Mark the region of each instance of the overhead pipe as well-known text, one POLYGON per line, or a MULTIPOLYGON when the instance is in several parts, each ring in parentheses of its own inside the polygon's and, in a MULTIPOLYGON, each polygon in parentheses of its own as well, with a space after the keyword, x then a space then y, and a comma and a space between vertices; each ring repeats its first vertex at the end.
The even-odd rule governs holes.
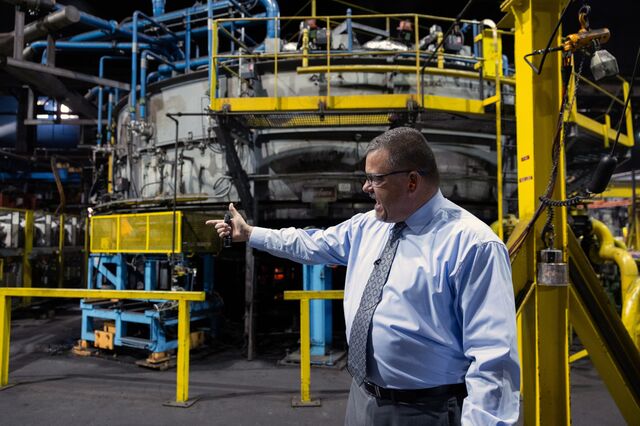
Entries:
MULTIPOLYGON (((77 35, 70 38, 70 41, 86 41, 99 40, 105 36, 104 32, 99 30, 92 31, 77 35)), ((166 13, 162 15, 153 17, 158 22, 164 22, 181 19, 184 15, 184 10, 179 10, 166 13)), ((227 10, 232 4, 228 1, 224 0, 219 2, 212 3, 212 8, 214 11, 223 10, 227 10)), ((191 11, 192 16, 195 15, 207 13, 208 7, 205 5, 196 5, 191 8, 192 12, 191 11)), ((128 22, 115 25, 120 31, 129 31, 129 37, 134 24, 128 22)), ((140 26, 144 23, 136 23, 136 25, 140 26)))
MULTIPOLYGON (((107 28, 99 27, 100 29, 73 36, 68 41, 88 41, 99 40, 107 36, 102 29, 118 35, 121 31, 131 38, 131 31, 134 25, 132 22, 123 23, 119 25, 114 21, 104 21, 115 23, 115 28, 112 24, 107 28)), ((207 5, 195 5, 188 10, 191 17, 201 14, 207 14, 208 19, 213 19, 213 12, 226 11, 231 7, 233 7, 233 3, 227 0, 217 1, 207 0, 207 5)), ((251 16, 258 17, 264 16, 269 17, 274 17, 279 16, 279 8, 275 0, 258 0, 265 8, 266 12, 262 15, 256 14, 251 16)), ((184 9, 181 10, 169 12, 159 16, 154 16, 154 20, 160 23, 174 20, 178 20, 184 17, 184 9)), ((267 37, 274 37, 279 34, 275 27, 275 20, 269 20, 267 23, 267 37)), ((158 39, 167 39, 163 35, 158 39)), ((137 23, 138 27, 144 24, 137 23)), ((178 36, 182 33, 176 33, 178 36)))
POLYGON ((135 11, 133 14, 133 20, 131 58, 131 64, 132 68, 131 75, 130 110, 130 118, 132 122, 136 120, 137 90, 137 86, 138 60, 137 56, 138 46, 138 30, 147 25, 147 21, 171 35, 175 42, 179 39, 174 33, 162 23, 154 19, 149 17, 140 11, 135 11))
MULTIPOLYGON (((274 18, 280 16, 279 6, 275 0, 261 0, 259 1, 265 8, 267 18, 274 18)), ((279 29, 276 25, 275 19, 269 19, 267 22, 267 38, 279 38, 279 29)))
MULTIPOLYGON (((124 51, 126 52, 132 49, 133 44, 129 42, 110 42, 106 41, 98 42, 81 42, 59 41, 55 41, 55 49, 79 52, 111 52, 124 51)), ((25 51, 31 49, 32 54, 47 47, 47 41, 38 41, 31 44, 25 51)), ((153 46, 147 43, 139 43, 138 47, 142 49, 149 49, 153 46)))
MULTIPOLYGON (((72 6, 67 6, 56 11, 44 17, 25 26, 23 36, 26 43, 30 42, 39 38, 43 37, 52 32, 56 32, 73 24, 80 22, 81 18, 81 14, 78 9, 72 6)), ((0 34, 0 52, 7 55, 12 55, 14 32, 8 33, 0 34)))

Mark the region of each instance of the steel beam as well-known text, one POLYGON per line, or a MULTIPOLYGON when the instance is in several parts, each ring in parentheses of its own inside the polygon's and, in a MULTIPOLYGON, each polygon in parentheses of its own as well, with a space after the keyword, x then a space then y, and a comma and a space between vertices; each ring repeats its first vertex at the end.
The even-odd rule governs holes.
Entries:
MULTIPOLYGON (((556 53, 548 55, 542 74, 537 76, 523 59, 525 55, 546 45, 560 17, 561 0, 525 0, 521 1, 505 1, 501 6, 503 11, 512 13, 515 18, 516 101, 519 213, 520 218, 531 217, 539 204, 538 197, 545 194, 552 167, 550 159, 558 121, 561 93, 560 54, 556 53)), ((518 269, 527 275, 520 280, 534 283, 534 290, 526 305, 522 307, 520 326, 522 362, 522 388, 524 399, 524 424, 535 425, 543 424, 570 425, 568 349, 568 296, 567 287, 545 287, 536 284, 536 255, 543 246, 540 237, 544 221, 540 220, 533 228, 524 244, 527 251, 526 264, 518 269)), ((556 209, 556 218, 554 222, 556 233, 556 247, 566 252, 566 209, 556 209)), ((564 149, 560 154, 559 172, 552 198, 565 199, 564 149)), ((561 43, 559 30, 553 45, 561 43)))
POLYGON ((569 307, 570 321, 587 351, 592 362, 628 424, 635 424, 640 417, 640 355, 631 338, 625 329, 621 320, 610 304, 598 277, 592 267, 577 238, 571 231, 569 234, 570 276, 572 284, 569 296, 569 307))
POLYGON ((7 57, 5 61, 0 58, 0 65, 5 68, 26 71, 30 71, 83 82, 93 85, 97 85, 106 86, 128 91, 131 88, 129 84, 118 81, 77 72, 57 67, 51 67, 36 63, 14 59, 7 57))

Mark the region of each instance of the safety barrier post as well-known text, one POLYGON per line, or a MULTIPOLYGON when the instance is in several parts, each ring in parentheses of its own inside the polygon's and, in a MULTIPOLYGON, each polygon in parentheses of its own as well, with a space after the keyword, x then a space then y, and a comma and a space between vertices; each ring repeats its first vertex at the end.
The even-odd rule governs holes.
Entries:
POLYGON ((190 333, 190 301, 204 301, 206 296, 205 292, 182 291, 178 292, 164 291, 118 290, 50 288, 35 288, 5 287, 0 289, 0 389, 8 386, 9 359, 11 308, 11 297, 83 298, 126 299, 143 300, 173 300, 178 301, 178 338, 176 384, 176 400, 163 403, 163 405, 188 408, 195 403, 197 399, 188 400, 190 333))
POLYGON ((195 400, 188 401, 189 367, 190 333, 190 321, 189 302, 185 300, 180 300, 178 310, 178 341, 177 364, 176 397, 175 405, 189 406, 193 404, 195 400))
POLYGON ((310 367, 311 363, 310 346, 310 326, 309 301, 317 299, 343 299, 344 295, 344 290, 323 290, 319 291, 284 291, 284 300, 300 300, 300 363, 301 377, 300 381, 301 385, 300 396, 300 401, 295 398, 292 401, 292 407, 312 407, 321 405, 321 399, 312 400, 310 394, 310 367))
POLYGON ((10 338, 11 305, 10 298, 0 293, 0 374, 0 388, 3 388, 8 385, 9 350, 10 338))

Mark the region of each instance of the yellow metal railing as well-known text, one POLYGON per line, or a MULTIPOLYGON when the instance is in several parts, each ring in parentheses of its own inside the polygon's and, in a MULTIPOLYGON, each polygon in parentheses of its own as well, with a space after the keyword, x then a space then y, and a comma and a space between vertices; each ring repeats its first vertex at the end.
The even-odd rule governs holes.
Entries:
MULTIPOLYGON (((211 22, 212 32, 212 65, 210 87, 210 109, 214 111, 230 110, 235 112, 250 111, 273 111, 318 110, 320 101, 327 110, 337 110, 391 108, 406 108, 409 101, 422 107, 423 101, 431 108, 480 114, 485 112, 482 100, 462 99, 458 102, 439 96, 422 94, 422 62, 431 55, 430 51, 420 49, 420 38, 428 33, 428 27, 436 22, 447 26, 455 19, 419 14, 370 14, 365 15, 273 17, 257 18, 232 18, 218 19, 211 22), (296 51, 281 51, 278 38, 267 52, 253 53, 244 51, 224 53, 219 52, 221 36, 225 34, 223 24, 236 21, 274 21, 276 28, 283 22, 291 21, 300 22, 313 18, 317 23, 317 31, 326 31, 326 48, 311 51, 309 33, 306 29, 301 32, 301 44, 296 51), (358 23, 367 22, 379 22, 383 20, 387 22, 386 32, 390 35, 390 20, 407 21, 411 23, 413 33, 411 39, 414 46, 407 46, 407 51, 398 51, 355 49, 332 49, 331 29, 343 21, 358 23), (407 93, 360 95, 332 95, 332 74, 353 72, 414 74, 410 82, 414 88, 407 93), (220 68, 234 75, 241 75, 240 67, 250 61, 259 61, 267 66, 272 61, 273 79, 269 97, 250 97, 234 96, 219 88, 220 68), (298 74, 323 74, 326 89, 324 94, 316 96, 286 96, 279 88, 280 61, 300 60, 296 70, 298 74), (406 59, 406 64, 370 64, 370 58, 390 59, 400 56, 406 59), (363 63, 336 64, 336 59, 363 59, 363 63), (315 60, 315 65, 309 65, 310 60, 315 60)), ((476 79, 487 77, 493 79, 501 76, 502 56, 491 50, 492 63, 485 63, 487 58, 446 53, 441 47, 435 56, 436 64, 425 69, 424 74, 462 77, 476 79), (445 59, 470 62, 469 70, 445 69, 445 59), (480 73, 474 70, 474 65, 483 69, 480 73)), ((509 31, 495 31, 496 37, 513 36, 509 31)), ((481 26, 481 22, 462 20, 462 24, 481 26)), ((514 80, 503 78, 502 83, 513 84, 514 80)), ((354 26, 353 33, 358 33, 359 29, 354 26)), ((436 41, 443 39, 440 32, 436 41)), ((483 42, 483 48, 487 49, 488 44, 483 42)))
POLYGON ((300 300, 300 352, 301 356, 300 360, 301 380, 300 401, 293 401, 292 406, 315 406, 320 405, 319 400, 312 400, 310 394, 310 367, 311 363, 310 344, 310 308, 309 300, 322 299, 340 300, 344 298, 344 290, 325 290, 323 291, 284 291, 284 300, 300 300))
MULTIPOLYGON (((604 148, 609 148, 611 144, 616 138, 617 129, 612 127, 611 116, 608 112, 604 114, 604 122, 600 122, 578 112, 577 102, 573 102, 571 110, 566 119, 568 121, 573 122, 592 133, 603 138, 604 148)), ((622 107, 630 95, 629 90, 630 83, 620 76, 617 77, 621 84, 623 97, 621 98, 581 75, 579 75, 579 84, 586 84, 602 94, 610 98, 612 102, 617 104, 622 107)), ((625 112, 624 120, 626 133, 621 132, 618 141, 621 145, 632 147, 635 143, 635 139, 633 129, 633 115, 630 103, 625 112)), ((576 74, 574 73, 570 81, 570 93, 573 93, 576 83, 576 74)))
POLYGON ((188 401, 189 366, 190 316, 189 305, 190 301, 205 301, 205 292, 182 291, 178 292, 164 291, 110 290, 74 289, 24 288, 0 288, 0 389, 9 385, 9 373, 11 306, 10 297, 78 298, 132 299, 141 300, 169 300, 178 301, 178 339, 176 385, 176 400, 165 405, 190 406, 194 401, 188 401))

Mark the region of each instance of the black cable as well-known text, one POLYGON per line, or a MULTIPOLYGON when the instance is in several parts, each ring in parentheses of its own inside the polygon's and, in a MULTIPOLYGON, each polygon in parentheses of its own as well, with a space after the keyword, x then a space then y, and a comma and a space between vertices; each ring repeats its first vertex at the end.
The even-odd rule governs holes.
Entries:
POLYGON ((640 45, 639 45, 635 61, 630 84, 627 98, 625 103, 618 123, 616 137, 611 150, 610 155, 613 156, 615 148, 616 148, 621 131, 622 122, 624 121, 626 110, 628 106, 633 93, 633 87, 635 80, 639 62, 640 56, 640 45))
POLYGON ((559 29, 565 15, 570 5, 572 4, 573 0, 570 0, 566 5, 562 12, 550 37, 544 50, 544 52, 540 62, 539 68, 532 67, 538 76, 542 72, 543 66, 547 56, 550 51, 551 44, 552 44, 559 29))

